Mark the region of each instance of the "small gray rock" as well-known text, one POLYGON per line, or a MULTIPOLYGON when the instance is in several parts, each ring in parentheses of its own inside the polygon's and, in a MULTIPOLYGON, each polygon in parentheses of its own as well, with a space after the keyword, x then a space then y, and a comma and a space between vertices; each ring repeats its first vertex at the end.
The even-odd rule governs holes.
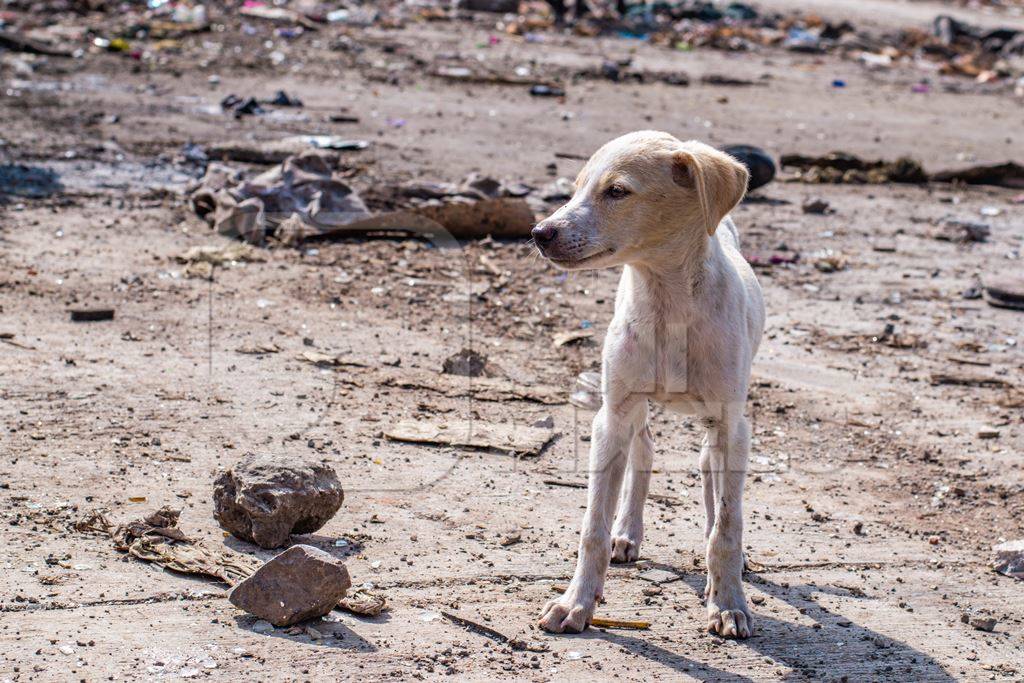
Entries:
POLYGON ((974 615, 969 618, 970 625, 977 630, 992 632, 995 628, 997 621, 995 618, 985 615, 974 615))
POLYGON ((979 610, 973 610, 968 612, 964 612, 961 616, 961 622, 969 625, 977 630, 989 632, 993 631, 999 621, 986 612, 979 610))
POLYGON ((330 554, 308 545, 296 545, 281 553, 266 563, 251 576, 237 585, 229 592, 228 599, 232 604, 278 627, 290 626, 301 621, 322 616, 331 611, 345 595, 351 584, 349 574, 344 564, 330 554))
POLYGON ((275 627, 269 622, 265 620, 261 619, 256 622, 252 627, 252 632, 263 634, 268 633, 273 631, 275 627))
POLYGON ((962 242, 986 242, 991 233, 991 227, 988 223, 951 218, 947 218, 943 224, 945 231, 943 237, 951 241, 962 242))
POLYGON ((446 374, 473 377, 479 377, 487 375, 488 357, 470 349, 463 349, 458 352, 448 357, 443 363, 442 371, 446 374))
POLYGON ((290 535, 311 533, 319 529, 332 518, 343 502, 344 494, 334 470, 323 464, 298 460, 293 457, 276 457, 248 455, 232 469, 222 472, 215 482, 214 497, 214 515, 222 527, 240 539, 252 542, 264 548, 280 547, 288 541, 290 535))
POLYGON ((472 173, 464 180, 464 187, 481 194, 482 196, 490 198, 497 198, 503 196, 504 192, 504 188, 502 183, 494 178, 476 173, 472 173))
POLYGON ((977 433, 977 437, 981 439, 998 439, 1001 433, 997 428, 988 426, 984 426, 979 429, 977 433))

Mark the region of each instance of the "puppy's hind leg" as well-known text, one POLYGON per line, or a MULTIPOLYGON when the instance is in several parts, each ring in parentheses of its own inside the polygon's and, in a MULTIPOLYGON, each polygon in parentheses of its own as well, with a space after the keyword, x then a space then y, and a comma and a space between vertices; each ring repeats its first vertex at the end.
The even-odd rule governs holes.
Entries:
POLYGON ((708 432, 711 473, 714 484, 714 523, 708 538, 707 560, 708 574, 707 603, 709 631, 724 637, 746 638, 751 635, 752 621, 742 586, 743 555, 742 550, 742 495, 749 451, 750 430, 741 405, 723 407, 720 419, 714 420, 708 432))
POLYGON ((626 472, 619 504, 612 530, 612 546, 611 563, 633 562, 638 559, 644 532, 643 527, 643 511, 648 494, 653 462, 653 442, 647 422, 647 412, 646 407, 640 413, 630 447, 626 472))

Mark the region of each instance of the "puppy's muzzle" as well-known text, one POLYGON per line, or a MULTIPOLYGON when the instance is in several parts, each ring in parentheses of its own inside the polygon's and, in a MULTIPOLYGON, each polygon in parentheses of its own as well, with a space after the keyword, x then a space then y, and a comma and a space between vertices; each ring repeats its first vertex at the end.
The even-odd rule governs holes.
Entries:
POLYGON ((539 223, 532 231, 532 235, 539 251, 545 258, 562 267, 568 267, 579 263, 591 255, 594 247, 572 218, 547 218, 539 223))
POLYGON ((558 236, 560 226, 556 224, 556 221, 545 220, 538 224, 532 229, 531 233, 537 246, 541 252, 547 254, 546 250, 554 243, 558 236))

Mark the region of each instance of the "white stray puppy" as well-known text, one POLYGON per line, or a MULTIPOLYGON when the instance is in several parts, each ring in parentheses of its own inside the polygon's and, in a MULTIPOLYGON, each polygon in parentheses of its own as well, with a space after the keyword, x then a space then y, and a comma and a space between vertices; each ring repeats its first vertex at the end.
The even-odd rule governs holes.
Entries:
POLYGON ((647 497, 654 450, 647 422, 648 399, 683 413, 698 415, 707 430, 700 455, 706 523, 708 577, 705 591, 709 630, 722 636, 749 637, 752 624, 742 586, 742 492, 751 434, 744 413, 752 361, 762 336, 765 314, 761 291, 752 269, 740 254, 736 227, 727 216, 746 192, 748 170, 729 155, 697 141, 682 142, 665 132, 641 131, 621 136, 598 149, 577 177, 573 199, 535 227, 532 234, 541 253, 559 267, 569 270, 624 266, 603 350, 602 405, 592 424, 588 499, 575 572, 565 594, 545 605, 539 624, 545 630, 578 632, 587 627, 602 591, 608 563, 636 561, 643 536, 643 506, 647 497))

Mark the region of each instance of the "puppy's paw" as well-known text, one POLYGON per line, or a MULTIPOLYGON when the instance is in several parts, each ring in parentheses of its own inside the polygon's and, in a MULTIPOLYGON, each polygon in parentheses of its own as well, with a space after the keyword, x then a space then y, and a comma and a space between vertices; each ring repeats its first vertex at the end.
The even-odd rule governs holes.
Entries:
POLYGON ((742 639, 750 637, 754 625, 741 587, 724 593, 711 588, 710 580, 707 606, 708 614, 708 631, 723 637, 742 639))
POLYGON ((639 537, 632 537, 625 535, 612 535, 612 542, 611 563, 631 563, 637 561, 639 558, 640 545, 641 541, 639 537))
POLYGON ((589 623, 594 611, 596 600, 586 600, 574 597, 571 590, 559 598, 549 601, 542 612, 538 625, 546 631, 554 633, 581 633, 589 623))

